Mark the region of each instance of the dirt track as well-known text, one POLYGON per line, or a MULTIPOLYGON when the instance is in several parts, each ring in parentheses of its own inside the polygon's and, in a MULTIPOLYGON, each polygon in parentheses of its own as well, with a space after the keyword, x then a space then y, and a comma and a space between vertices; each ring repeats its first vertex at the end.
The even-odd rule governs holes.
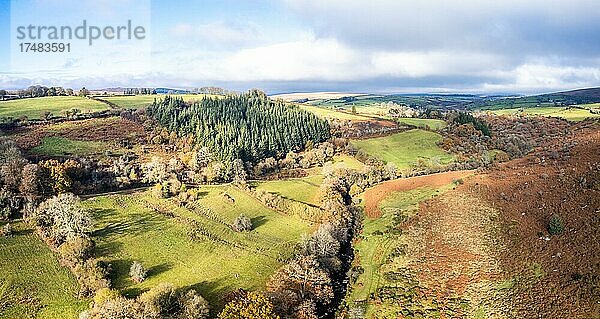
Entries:
POLYGON ((375 218, 381 216, 381 212, 378 206, 381 201, 394 192, 406 191, 422 187, 433 187, 431 188, 441 187, 449 184, 456 180, 461 179, 473 174, 473 171, 453 171, 447 172, 394 180, 385 182, 367 190, 364 195, 365 201, 365 211, 368 217, 375 218))

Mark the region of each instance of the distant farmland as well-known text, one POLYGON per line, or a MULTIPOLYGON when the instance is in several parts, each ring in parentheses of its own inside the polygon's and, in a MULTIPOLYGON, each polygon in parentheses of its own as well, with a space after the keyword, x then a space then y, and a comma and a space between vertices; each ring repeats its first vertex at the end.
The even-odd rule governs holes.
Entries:
MULTIPOLYGON (((520 108, 514 109, 502 109, 490 111, 497 115, 513 115, 536 116, 559 117, 571 121, 581 121, 587 118, 596 118, 600 117, 600 114, 591 113, 589 109, 578 108, 560 107, 533 107, 521 109, 520 108)), ((589 108, 593 108, 593 104, 592 106, 589 108)))
POLYGON ((107 110, 109 107, 107 104, 87 98, 75 96, 53 96, 51 97, 27 98, 8 101, 0 101, 0 117, 9 117, 18 118, 22 116, 26 116, 30 119, 41 119, 47 111, 53 115, 65 116, 67 111, 77 109, 83 113, 107 110))
MULTIPOLYGON (((147 106, 153 103, 155 99, 163 99, 168 95, 159 94, 155 95, 145 95, 123 96, 119 96, 101 97, 100 99, 113 103, 120 107, 129 109, 134 108, 142 108, 147 106)), ((218 97, 218 95, 200 94, 176 94, 168 96, 183 98, 186 102, 187 101, 199 100, 205 97, 218 97)))
POLYGON ((344 120, 367 120, 371 118, 363 116, 356 114, 352 114, 348 112, 342 112, 331 109, 313 106, 305 105, 301 105, 300 108, 315 114, 316 115, 321 118, 339 119, 344 120))

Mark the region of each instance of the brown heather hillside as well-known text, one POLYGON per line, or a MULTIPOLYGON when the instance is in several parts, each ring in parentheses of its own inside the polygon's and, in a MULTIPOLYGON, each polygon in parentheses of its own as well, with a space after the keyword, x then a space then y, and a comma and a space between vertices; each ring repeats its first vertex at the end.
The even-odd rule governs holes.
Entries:
POLYGON ((408 254, 414 256, 408 270, 415 273, 423 288, 419 293, 424 299, 432 296, 449 310, 439 314, 443 318, 462 318, 474 313, 486 318, 600 318, 600 124, 587 122, 574 127, 571 135, 550 141, 524 158, 511 161, 468 179, 454 190, 421 204, 419 211, 406 230, 410 237, 408 254), (552 215, 559 215, 564 224, 564 231, 557 235, 549 235, 548 224, 552 215), (462 310, 452 306, 458 300, 467 300, 470 308, 462 310))

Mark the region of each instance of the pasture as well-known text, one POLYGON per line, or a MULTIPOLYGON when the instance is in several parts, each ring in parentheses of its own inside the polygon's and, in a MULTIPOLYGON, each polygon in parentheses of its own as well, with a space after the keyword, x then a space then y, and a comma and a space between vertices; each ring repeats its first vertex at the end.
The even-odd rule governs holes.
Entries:
MULTIPOLYGON (((153 103, 155 99, 163 99, 168 95, 162 94, 157 94, 155 95, 146 95, 124 96, 120 96, 100 97, 100 99, 108 101, 113 103, 117 105, 122 108, 129 109, 134 109, 143 108, 148 106, 153 103)), ((176 94, 168 96, 183 98, 186 102, 187 101, 199 100, 205 97, 218 97, 218 95, 200 94, 176 94)))
POLYGON ((77 298, 79 289, 75 278, 67 268, 60 266, 57 258, 43 242, 35 235, 31 229, 25 227, 23 223, 12 223, 16 233, 9 237, 0 237, 0 319, 9 319, 41 318, 48 319, 77 318, 79 313, 88 307, 88 301, 77 298))
MULTIPOLYGON (((576 108, 562 107, 530 107, 532 108, 514 109, 502 109, 490 111, 497 115, 505 115, 528 116, 538 116, 555 117, 562 118, 569 121, 581 121, 587 118, 596 118, 600 117, 600 114, 594 114, 589 111, 589 109, 576 108)), ((594 107, 592 105, 590 108, 594 107)))
POLYGON ((434 119, 409 118, 397 118, 396 121, 400 123, 414 126, 418 128, 426 127, 426 128, 430 130, 437 131, 445 127, 446 126, 446 122, 442 120, 434 119))
POLYGON ((133 296, 162 282, 169 282, 179 287, 194 287, 211 303, 212 309, 218 311, 224 303, 223 296, 230 291, 240 288, 250 290, 263 289, 265 283, 273 272, 291 257, 302 234, 310 232, 309 226, 298 218, 284 215, 264 207, 261 203, 238 189, 226 186, 207 186, 197 190, 200 198, 187 208, 180 207, 172 199, 157 199, 146 193, 100 197, 89 199, 84 204, 94 212, 97 228, 93 235, 96 241, 99 255, 111 262, 114 272, 114 286, 127 296, 133 296), (149 271, 148 279, 141 283, 135 283, 128 278, 129 268, 133 260, 140 261, 149 271), (229 225, 242 213, 252 219, 253 230, 246 233, 234 232, 229 225))
POLYGON ((75 96, 53 96, 49 97, 29 98, 6 101, 0 101, 0 118, 7 117, 19 118, 25 116, 29 119, 41 119, 48 112, 55 116, 65 116, 67 111, 74 109, 78 109, 83 113, 101 111, 109 109, 108 104, 86 98, 75 96))
POLYGON ((363 96, 367 94, 353 93, 327 92, 307 92, 305 93, 292 93, 276 94, 271 96, 271 98, 276 99, 281 99, 288 102, 306 99, 311 100, 336 99, 346 97, 352 97, 363 96))
POLYGON ((380 159, 386 162, 391 162, 397 165, 398 168, 402 170, 408 169, 422 162, 435 166, 448 164, 454 160, 454 157, 440 148, 437 144, 443 137, 435 132, 426 131, 418 129, 411 130, 383 137, 361 140, 351 141, 357 148, 369 155, 380 159))
POLYGON ((113 146, 106 142, 98 141, 80 141, 62 137, 43 137, 41 143, 41 144, 31 149, 29 152, 34 155, 57 156, 62 156, 75 155, 82 156, 103 154, 107 150, 114 150, 113 146))
POLYGON ((333 157, 333 163, 334 167, 339 167, 356 170, 360 171, 361 170, 365 167, 365 165, 354 157, 349 155, 344 154, 340 154, 333 157))
POLYGON ((587 104, 581 105, 579 106, 587 109, 600 109, 600 103, 595 103, 591 104, 587 104))
POLYGON ((316 115, 321 118, 328 119, 350 120, 354 120, 358 121, 363 120, 370 120, 370 117, 362 116, 358 114, 354 114, 347 112, 342 112, 331 109, 314 106, 301 104, 303 105, 299 105, 300 108, 310 112, 316 115))
POLYGON ((268 192, 273 193, 292 200, 312 205, 319 205, 317 198, 318 192, 323 179, 324 178, 320 175, 309 176, 311 177, 288 179, 268 181, 261 181, 254 184, 258 189, 262 189, 268 192))
MULTIPOLYGON (((323 181, 322 168, 314 168, 307 170, 311 175, 306 177, 275 180, 256 181, 252 183, 257 189, 261 189, 281 196, 288 199, 310 205, 319 206, 318 193, 321 185, 323 181)), ((352 156, 341 154, 333 157, 332 165, 336 168, 343 168, 356 170, 360 170, 366 166, 352 156)))

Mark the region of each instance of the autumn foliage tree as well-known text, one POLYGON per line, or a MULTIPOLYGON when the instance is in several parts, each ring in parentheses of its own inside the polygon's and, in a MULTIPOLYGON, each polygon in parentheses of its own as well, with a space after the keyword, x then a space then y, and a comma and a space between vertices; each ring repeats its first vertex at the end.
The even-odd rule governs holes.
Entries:
POLYGON ((81 167, 75 160, 69 160, 62 162, 55 160, 47 160, 39 163, 40 172, 39 170, 41 184, 44 194, 58 194, 70 191, 73 184, 73 180, 72 176, 76 174, 76 170, 81 167))
POLYGON ((79 198, 70 193, 65 193, 53 197, 40 204, 31 218, 36 226, 40 227, 47 236, 59 243, 82 236, 87 236, 92 230, 93 223, 90 213, 83 208, 79 198))
POLYGON ((279 316, 275 312, 274 306, 266 296, 257 292, 251 292, 246 295, 235 299, 227 304, 218 317, 220 319, 279 319, 279 316))
POLYGON ((314 256, 300 256, 283 267, 273 275, 267 285, 267 290, 277 296, 283 296, 279 300, 285 303, 278 306, 285 312, 297 312, 301 304, 308 300, 324 305, 328 305, 332 300, 334 296, 331 280, 327 272, 323 270, 314 256))

